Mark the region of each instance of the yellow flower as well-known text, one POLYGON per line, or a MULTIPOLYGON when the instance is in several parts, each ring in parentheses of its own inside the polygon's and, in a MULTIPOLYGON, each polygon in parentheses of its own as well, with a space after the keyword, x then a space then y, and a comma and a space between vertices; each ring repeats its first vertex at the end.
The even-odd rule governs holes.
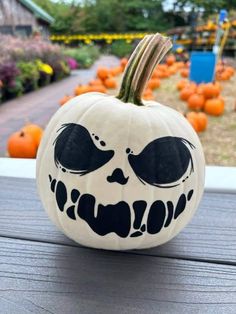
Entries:
POLYGON ((182 47, 178 47, 176 50, 177 53, 182 53, 183 52, 183 48, 182 47))
POLYGON ((91 44, 93 42, 89 39, 87 38, 84 40, 85 44, 91 44))
POLYGON ((51 66, 47 64, 43 63, 42 62, 39 66, 39 70, 49 75, 52 75, 53 74, 53 70, 51 66))

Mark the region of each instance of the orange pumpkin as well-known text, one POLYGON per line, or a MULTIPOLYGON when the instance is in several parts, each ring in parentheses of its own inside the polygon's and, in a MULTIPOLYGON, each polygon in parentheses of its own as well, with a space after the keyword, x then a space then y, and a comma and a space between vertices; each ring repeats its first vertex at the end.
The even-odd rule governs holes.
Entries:
POLYGON ((108 77, 108 78, 104 80, 104 86, 109 89, 113 89, 117 88, 117 84, 115 79, 111 77, 108 77))
POLYGON ((188 120, 192 125, 196 132, 200 132, 204 131, 207 127, 208 121, 207 115, 205 113, 201 112, 188 112, 186 115, 186 117, 188 120))
POLYGON ((216 81, 215 80, 214 85, 218 87, 221 92, 222 88, 222 87, 220 83, 216 81))
POLYGON ((80 96, 79 95, 92 91, 90 89, 90 86, 86 85, 79 85, 75 88, 74 92, 76 96, 80 96))
POLYGON ((128 59, 126 58, 122 58, 120 61, 120 65, 123 70, 124 70, 128 62, 128 59))
POLYGON ((191 116, 187 117, 186 115, 186 117, 188 121, 192 126, 195 131, 198 132, 199 132, 199 129, 197 119, 195 116, 191 116))
POLYGON ((155 72, 155 76, 151 76, 154 78, 165 78, 165 74, 164 71, 160 70, 156 70, 155 72))
POLYGON ((208 99, 217 97, 220 93, 220 89, 218 85, 213 83, 208 83, 203 86, 203 94, 206 99, 208 99))
POLYGON ((168 70, 170 74, 171 75, 172 75, 176 74, 178 69, 177 68, 175 65, 171 65, 173 66, 169 66, 168 70))
POLYGON ((33 139, 37 147, 39 146, 43 133, 43 129, 39 126, 35 124, 31 124, 31 123, 24 126, 21 131, 25 134, 26 134, 30 135, 33 139))
POLYGON ((208 123, 208 118, 207 116, 204 112, 200 112, 196 115, 198 115, 198 122, 199 130, 200 132, 204 131, 207 127, 208 123))
POLYGON ((222 72, 224 70, 224 66, 221 64, 217 64, 216 67, 216 72, 222 72))
POLYGON ((152 74, 151 78, 160 78, 159 75, 160 70, 156 69, 155 69, 152 74))
POLYGON ((109 69, 105 67, 99 67, 97 70, 97 77, 101 79, 102 81, 106 79, 107 77, 108 79, 109 73, 109 69))
POLYGON ((227 70, 228 74, 229 72, 231 76, 234 75, 235 71, 235 69, 233 67, 229 66, 228 65, 225 69, 226 72, 227 70))
POLYGON ((147 85, 147 89, 148 88, 152 90, 160 87, 160 80, 157 78, 153 78, 151 79, 150 79, 147 85))
POLYGON ((224 110, 224 101, 223 99, 218 97, 219 98, 215 98, 209 99, 205 102, 204 109, 204 111, 208 114, 218 116, 223 114, 224 110))
POLYGON ((153 93, 151 89, 147 88, 146 88, 143 93, 142 96, 143 99, 148 100, 154 100, 155 99, 153 93))
POLYGON ((199 94, 203 95, 204 93, 204 85, 206 84, 202 83, 198 85, 197 84, 196 93, 199 94))
POLYGON ((168 69, 168 66, 165 64, 159 64, 157 67, 158 70, 160 70, 164 71, 168 69))
POLYGON ((89 82, 90 87, 91 86, 95 86, 94 85, 96 86, 99 85, 103 85, 103 83, 101 79, 97 78, 98 79, 94 79, 89 82))
POLYGON ((93 92, 107 93, 107 88, 106 90, 105 86, 101 85, 92 85, 94 86, 90 86, 90 90, 88 91, 93 92))
POLYGON ((174 64, 176 60, 175 56, 172 54, 168 56, 167 55, 166 62, 168 66, 170 66, 174 64))
POLYGON ((62 106, 63 105, 68 101, 74 97, 72 96, 66 95, 60 99, 59 104, 62 106))
POLYGON ((193 87, 187 86, 183 88, 180 93, 180 99, 186 101, 187 101, 190 96, 195 93, 195 89, 193 87))
POLYGON ((187 69, 182 69, 181 68, 180 75, 185 78, 189 77, 189 70, 187 69))
POLYGON ((116 67, 112 68, 111 68, 109 72, 110 72, 110 75, 115 76, 117 76, 122 73, 123 70, 121 66, 116 67))
POLYGON ((162 70, 162 72, 161 77, 164 78, 168 78, 171 74, 169 70, 170 69, 165 69, 167 70, 162 70))
POLYGON ((230 79, 231 75, 229 72, 224 70, 225 71, 220 72, 216 74, 216 79, 220 81, 226 81, 230 79))
POLYGON ((184 67, 185 66, 184 62, 180 61, 175 63, 178 69, 180 69, 184 67))
POLYGON ((177 89, 180 90, 182 90, 185 86, 186 88, 186 85, 190 82, 186 79, 183 79, 179 81, 178 82, 176 85, 177 89))
POLYGON ((9 137, 7 144, 7 148, 9 156, 15 158, 35 158, 37 153, 37 146, 34 139, 33 138, 30 134, 26 133, 23 131, 19 131, 14 133, 9 137))
POLYGON ((205 101, 205 100, 204 96, 200 94, 195 93, 191 95, 190 96, 187 101, 188 101, 188 108, 190 109, 197 110, 201 110, 203 108, 205 101))

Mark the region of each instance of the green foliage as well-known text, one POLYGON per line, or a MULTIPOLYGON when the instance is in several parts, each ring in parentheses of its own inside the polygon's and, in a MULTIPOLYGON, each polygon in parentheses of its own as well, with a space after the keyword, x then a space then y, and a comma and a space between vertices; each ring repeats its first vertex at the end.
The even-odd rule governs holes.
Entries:
POLYGON ((162 0, 91 0, 71 1, 61 1, 53 2, 49 0, 36 0, 37 4, 39 5, 55 18, 55 22, 52 26, 52 32, 59 34, 87 33, 110 32, 146 31, 161 31, 170 27, 166 19, 162 9, 162 0))
POLYGON ((133 48, 132 44, 126 43, 125 41, 121 40, 117 40, 112 43, 110 47, 110 53, 117 56, 121 58, 125 56, 129 56, 133 49, 133 48))
POLYGON ((39 72, 37 68, 37 65, 33 62, 25 62, 21 61, 17 63, 17 67, 20 71, 20 73, 19 78, 22 83, 23 87, 24 87, 25 91, 34 90, 38 87, 39 74, 39 72))
POLYGON ((53 64, 53 72, 52 81, 57 81, 69 75, 70 71, 70 70, 67 64, 63 61, 58 61, 53 64))
POLYGON ((52 16, 55 20, 53 24, 51 26, 51 31, 54 33, 71 33, 73 29, 73 23, 76 23, 79 16, 80 6, 78 6, 74 5, 72 1, 54 1, 56 2, 49 0, 34 0, 37 4, 52 16))
MULTIPOLYGON (((164 1, 160 0, 75 0, 71 1, 53 0, 33 0, 55 18, 55 22, 51 27, 52 32, 56 34, 96 33, 105 32, 120 32, 149 31, 147 32, 164 31, 175 25, 185 25, 186 13, 185 8, 192 9, 196 12, 203 9, 205 17, 218 12, 223 8, 230 10, 236 8, 236 0, 173 0, 173 9, 168 12, 163 12, 163 5, 164 1)), ((189 19, 191 14, 189 13, 189 19)))
POLYGON ((219 12, 220 9, 224 9, 231 10, 235 8, 236 6, 236 0, 207 0, 209 1, 203 0, 177 0, 173 3, 173 7, 177 10, 183 10, 184 7, 192 8, 196 11, 200 9, 200 8, 204 9, 204 12, 205 16, 208 16, 215 12, 219 12))
POLYGON ((70 73, 70 69, 68 65, 65 61, 60 61, 61 66, 63 74, 66 76, 68 76, 70 73))
POLYGON ((162 8, 161 0, 99 0, 95 1, 84 1, 84 19, 82 22, 84 29, 88 32, 119 32, 142 31, 161 31, 167 28, 167 22, 165 19, 162 8))
POLYGON ((79 65, 79 67, 86 68, 90 67, 99 56, 100 54, 99 48, 95 45, 86 45, 75 48, 68 48, 64 50, 64 53, 66 56, 74 58, 78 63, 79 65))
POLYGON ((10 99, 12 98, 21 96, 23 94, 24 88, 21 81, 19 77, 17 77, 14 81, 14 83, 9 86, 5 89, 4 95, 4 99, 10 99))
POLYGON ((156 0, 135 0, 127 1, 123 1, 123 9, 125 13, 126 23, 126 27, 127 31, 162 31, 170 27, 172 25, 167 24, 162 7, 162 1, 156 0))

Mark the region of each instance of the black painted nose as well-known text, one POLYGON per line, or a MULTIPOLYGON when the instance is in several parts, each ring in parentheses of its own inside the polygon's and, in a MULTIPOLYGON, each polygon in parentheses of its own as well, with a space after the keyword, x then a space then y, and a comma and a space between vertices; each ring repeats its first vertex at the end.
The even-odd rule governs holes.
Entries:
POLYGON ((121 185, 125 185, 128 181, 129 177, 126 178, 124 175, 123 171, 119 168, 116 168, 111 175, 107 177, 107 181, 111 183, 115 182, 121 184, 121 185))

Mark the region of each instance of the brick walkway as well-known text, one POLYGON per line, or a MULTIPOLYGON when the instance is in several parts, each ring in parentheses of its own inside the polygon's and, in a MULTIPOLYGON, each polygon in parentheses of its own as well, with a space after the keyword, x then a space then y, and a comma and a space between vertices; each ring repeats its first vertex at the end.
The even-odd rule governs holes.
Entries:
POLYGON ((59 107, 58 102, 65 94, 72 94, 76 84, 81 84, 86 83, 91 79, 95 77, 96 70, 99 65, 109 66, 116 66, 119 62, 117 58, 112 56, 102 56, 89 70, 77 70, 68 78, 50 85, 39 90, 30 93, 0 105, 0 156, 6 156, 6 145, 8 136, 19 129, 28 121, 35 123, 45 128, 45 126, 51 117, 59 107))

